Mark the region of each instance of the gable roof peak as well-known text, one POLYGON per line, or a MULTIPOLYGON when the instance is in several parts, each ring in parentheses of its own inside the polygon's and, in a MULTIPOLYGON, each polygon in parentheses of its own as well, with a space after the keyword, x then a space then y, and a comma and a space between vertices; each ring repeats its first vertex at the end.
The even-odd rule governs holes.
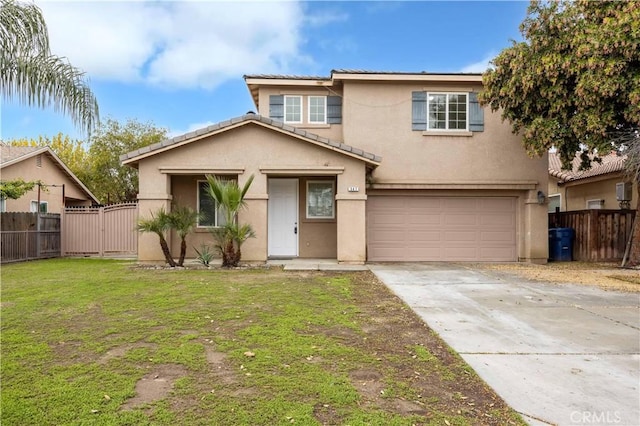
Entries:
POLYGON ((120 156, 120 161, 124 164, 135 163, 143 157, 164 151, 183 143, 189 143, 222 132, 251 123, 255 123, 308 141, 332 150, 336 150, 350 156, 358 158, 376 166, 382 161, 381 157, 369 152, 354 148, 341 142, 322 137, 316 134, 255 113, 251 112, 199 129, 138 149, 120 156))

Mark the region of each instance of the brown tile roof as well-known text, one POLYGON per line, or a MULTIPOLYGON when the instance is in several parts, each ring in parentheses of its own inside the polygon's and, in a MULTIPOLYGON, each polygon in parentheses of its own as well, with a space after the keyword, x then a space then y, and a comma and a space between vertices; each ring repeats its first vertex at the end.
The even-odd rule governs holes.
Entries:
POLYGON ((563 182, 574 181, 611 173, 618 173, 624 171, 624 164, 626 159, 626 155, 621 156, 616 153, 611 153, 600 157, 602 161, 601 163, 593 162, 591 169, 579 171, 579 167, 581 162, 578 154, 574 157, 571 170, 563 170, 560 156, 556 153, 549 153, 549 175, 554 177, 563 182))
POLYGON ((11 146, 2 144, 0 147, 0 163, 3 164, 16 160, 23 156, 35 153, 37 151, 41 151, 44 149, 41 147, 27 146, 11 146))
POLYGON ((465 76, 463 75, 475 76, 479 76, 483 73, 463 73, 441 72, 434 72, 420 71, 416 72, 386 71, 380 71, 356 69, 332 69, 329 76, 312 76, 296 75, 274 74, 262 74, 244 75, 244 79, 272 79, 295 80, 324 80, 328 81, 332 79, 333 74, 356 74, 379 75, 450 75, 465 76))
POLYGON ((245 75, 242 77, 246 80, 247 79, 272 79, 295 80, 324 80, 329 81, 331 77, 323 76, 311 76, 295 75, 273 74, 254 74, 252 75, 245 75))
POLYGON ((293 136, 301 137, 317 144, 322 145, 329 149, 340 151, 348 155, 359 158, 369 163, 376 165, 382 161, 381 157, 376 155, 334 140, 322 137, 318 135, 296 127, 256 114, 249 113, 242 116, 236 117, 216 124, 165 140, 161 142, 121 155, 120 162, 126 162, 139 156, 157 151, 173 145, 193 139, 200 139, 207 136, 212 133, 222 131, 227 128, 240 124, 252 122, 257 122, 292 135, 293 136))

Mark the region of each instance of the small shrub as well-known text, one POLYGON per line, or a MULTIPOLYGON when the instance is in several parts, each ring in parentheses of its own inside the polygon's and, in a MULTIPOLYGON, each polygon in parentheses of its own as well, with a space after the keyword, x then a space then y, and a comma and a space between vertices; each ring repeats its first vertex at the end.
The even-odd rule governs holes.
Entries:
POLYGON ((199 250, 194 247, 194 249, 198 255, 196 259, 198 263, 208 267, 211 261, 214 257, 214 252, 212 251, 211 250, 209 246, 205 244, 202 244, 199 250))

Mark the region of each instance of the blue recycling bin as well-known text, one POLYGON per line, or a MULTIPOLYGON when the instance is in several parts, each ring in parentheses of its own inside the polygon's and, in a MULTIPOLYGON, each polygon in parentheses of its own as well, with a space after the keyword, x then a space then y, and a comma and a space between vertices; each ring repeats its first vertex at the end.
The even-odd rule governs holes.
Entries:
POLYGON ((575 237, 575 232, 573 228, 551 228, 549 231, 549 261, 572 261, 573 242, 575 237))

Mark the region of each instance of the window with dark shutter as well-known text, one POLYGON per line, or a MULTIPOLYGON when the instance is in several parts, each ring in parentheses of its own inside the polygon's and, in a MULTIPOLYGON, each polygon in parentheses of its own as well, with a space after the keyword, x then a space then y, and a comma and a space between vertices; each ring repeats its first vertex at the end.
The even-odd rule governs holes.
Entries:
POLYGON ((484 111, 477 98, 477 93, 471 92, 469 95, 469 130, 473 132, 482 132, 484 129, 484 111))
POLYGON ((275 120, 282 121, 284 120, 284 95, 269 95, 269 117, 275 120))
POLYGON ((341 124, 342 118, 342 97, 338 96, 327 96, 327 124, 341 124))
POLYGON ((427 129, 427 96, 426 92, 420 91, 413 91, 412 94, 412 130, 417 131, 423 131, 427 129))

